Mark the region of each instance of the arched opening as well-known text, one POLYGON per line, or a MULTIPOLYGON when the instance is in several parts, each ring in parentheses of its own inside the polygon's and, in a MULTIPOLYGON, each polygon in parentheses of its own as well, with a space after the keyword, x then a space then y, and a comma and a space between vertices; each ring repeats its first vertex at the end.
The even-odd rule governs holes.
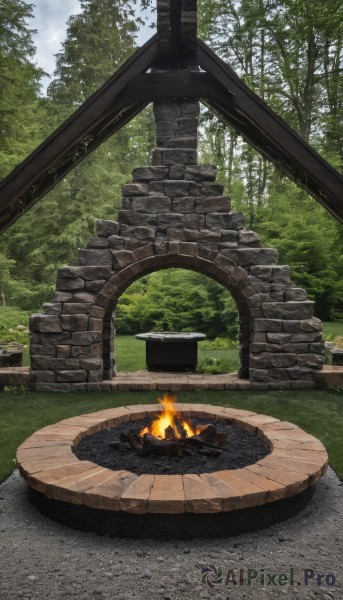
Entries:
POLYGON ((207 339, 198 343, 198 373, 224 373, 237 371, 239 367, 239 352, 238 345, 239 317, 236 304, 228 290, 213 279, 195 271, 177 268, 172 268, 156 271, 137 280, 129 286, 119 299, 114 316, 115 327, 114 340, 114 355, 116 371, 125 372, 146 369, 145 344, 135 338, 135 334, 151 331, 176 332, 199 332, 206 335, 207 339))
POLYGON ((120 298, 130 285, 142 277, 154 272, 166 269, 175 268, 187 269, 208 276, 220 284, 230 293, 237 307, 239 327, 239 368, 238 373, 240 378, 249 379, 250 320, 253 318, 249 304, 249 294, 245 293, 249 286, 246 281, 247 275, 245 271, 235 265, 221 265, 200 256, 191 256, 184 254, 166 254, 149 256, 125 267, 106 284, 95 299, 94 306, 100 306, 103 313, 102 344, 103 356, 103 379, 112 379, 115 375, 114 342, 115 329, 113 316, 120 298))

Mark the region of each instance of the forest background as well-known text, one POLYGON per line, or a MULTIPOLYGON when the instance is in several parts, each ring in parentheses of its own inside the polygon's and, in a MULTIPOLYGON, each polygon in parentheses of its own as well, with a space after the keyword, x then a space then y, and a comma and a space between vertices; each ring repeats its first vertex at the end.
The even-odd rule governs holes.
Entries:
MULTIPOLYGON (((338 170, 343 171, 343 6, 340 0, 198 0, 199 36, 236 70, 246 83, 308 141, 338 170)), ((19 163, 91 94, 103 84, 134 51, 142 22, 140 7, 155 4, 155 0, 81 0, 81 13, 70 17, 61 52, 56 57, 56 69, 45 96, 40 95, 43 72, 36 64, 33 40, 34 19, 32 5, 22 0, 0 0, 0 180, 19 163)), ((77 249, 85 245, 93 233, 97 217, 115 220, 120 201, 122 185, 130 180, 132 168, 148 164, 154 141, 153 110, 149 107, 83 162, 0 238, 0 305, 17 308, 16 315, 40 311, 43 303, 50 300, 59 266, 77 263, 77 249)), ((199 162, 218 165, 219 179, 232 199, 233 208, 246 214, 246 226, 260 233, 264 246, 278 248, 280 255, 279 264, 290 264, 293 282, 307 290, 309 297, 316 301, 316 315, 326 321, 343 319, 343 227, 315 201, 246 144, 244 140, 203 107, 201 114, 199 162)), ((122 296, 116 315, 117 333, 130 334, 149 329, 200 330, 212 337, 236 335, 237 310, 228 292, 210 279, 190 271, 159 271, 137 281, 122 296)))

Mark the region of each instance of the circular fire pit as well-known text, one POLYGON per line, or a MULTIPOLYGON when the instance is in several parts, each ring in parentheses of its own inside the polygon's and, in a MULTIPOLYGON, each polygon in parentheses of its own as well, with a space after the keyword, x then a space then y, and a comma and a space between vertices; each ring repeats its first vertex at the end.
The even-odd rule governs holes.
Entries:
POLYGON ((328 460, 325 448, 317 439, 290 423, 248 411, 208 405, 176 404, 176 409, 183 417, 205 419, 210 423, 228 423, 260 438, 268 447, 270 453, 257 462, 238 469, 223 469, 209 473, 163 474, 137 474, 125 469, 114 471, 85 460, 79 460, 73 450, 80 440, 94 433, 126 422, 131 425, 140 420, 155 416, 161 412, 160 404, 110 409, 65 420, 36 432, 21 445, 17 452, 17 462, 21 473, 28 483, 31 501, 43 512, 58 521, 76 528, 114 536, 180 538, 225 536, 261 528, 294 515, 310 500, 315 484, 325 472, 328 460))

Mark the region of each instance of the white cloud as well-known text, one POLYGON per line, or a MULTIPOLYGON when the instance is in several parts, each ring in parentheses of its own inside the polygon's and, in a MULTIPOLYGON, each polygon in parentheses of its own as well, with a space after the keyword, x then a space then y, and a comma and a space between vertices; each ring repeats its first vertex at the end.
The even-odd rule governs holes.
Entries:
MULTIPOLYGON (((34 4, 33 13, 35 18, 31 20, 30 27, 37 30, 37 33, 33 36, 35 45, 37 49, 36 58, 36 64, 51 76, 55 69, 55 55, 61 51, 61 46, 66 36, 67 22, 70 16, 81 12, 80 0, 36 0, 34 4)), ((147 26, 140 31, 137 42, 141 45, 153 34, 152 30, 147 26)), ((42 93, 45 93, 50 81, 49 77, 44 77, 42 81, 42 93)), ((143 16, 147 18, 149 23, 151 17, 151 12, 145 12, 143 16)))
MULTIPOLYGON (((62 0, 60 3, 55 0, 36 0, 33 11, 35 17, 29 25, 38 31, 34 36, 34 42, 37 49, 36 58, 36 63, 50 75, 52 75, 55 69, 55 56, 61 49, 61 45, 65 38, 68 20, 71 15, 79 13, 81 9, 79 0, 62 0)), ((49 82, 49 78, 46 76, 42 82, 44 93, 49 82)))

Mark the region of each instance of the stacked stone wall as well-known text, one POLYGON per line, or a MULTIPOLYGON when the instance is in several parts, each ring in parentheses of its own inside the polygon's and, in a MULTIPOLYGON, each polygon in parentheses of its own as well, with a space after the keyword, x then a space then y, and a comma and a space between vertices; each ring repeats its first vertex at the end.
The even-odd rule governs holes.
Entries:
POLYGON ((231 210, 231 202, 220 183, 216 182, 216 166, 197 164, 197 130, 199 107, 198 101, 163 101, 154 104, 158 147, 153 153, 151 165, 133 170, 132 181, 123 187, 121 208, 116 222, 107 220, 98 221, 95 235, 90 239, 86 248, 79 250, 79 266, 63 267, 58 270, 56 289, 51 303, 43 305, 44 313, 32 316, 30 321, 32 385, 34 389, 64 391, 97 389, 99 382, 115 376, 113 311, 121 294, 135 279, 161 268, 182 267, 206 274, 225 286, 235 299, 240 319, 240 376, 250 380, 254 389, 293 389, 314 387, 313 373, 322 367, 324 360, 324 346, 320 321, 313 317, 314 303, 308 300, 305 291, 291 283, 289 266, 277 265, 278 251, 272 248, 263 248, 258 234, 245 227, 244 214, 231 210))

